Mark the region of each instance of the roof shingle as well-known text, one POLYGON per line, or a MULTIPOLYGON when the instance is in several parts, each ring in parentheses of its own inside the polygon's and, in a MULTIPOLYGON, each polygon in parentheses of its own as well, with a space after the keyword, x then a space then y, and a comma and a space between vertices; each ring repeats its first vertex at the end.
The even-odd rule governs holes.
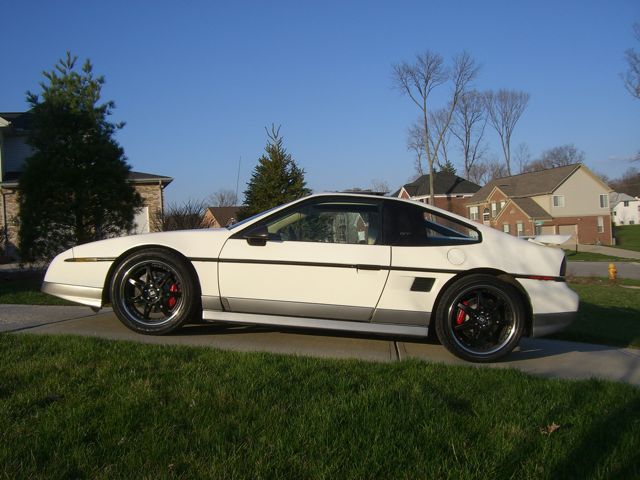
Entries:
POLYGON ((528 197, 550 193, 557 189, 563 182, 581 166, 581 164, 573 164, 560 167, 495 179, 488 183, 479 190, 468 200, 467 204, 480 203, 487 199, 496 186, 509 197, 514 198, 528 197))

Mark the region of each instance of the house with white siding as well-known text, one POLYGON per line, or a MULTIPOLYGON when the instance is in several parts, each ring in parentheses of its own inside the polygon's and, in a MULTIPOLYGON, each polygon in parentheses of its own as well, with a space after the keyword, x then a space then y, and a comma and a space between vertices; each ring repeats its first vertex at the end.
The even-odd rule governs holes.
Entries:
POLYGON ((610 204, 612 215, 612 221, 614 225, 640 225, 640 199, 624 193, 612 192, 610 194, 610 204))

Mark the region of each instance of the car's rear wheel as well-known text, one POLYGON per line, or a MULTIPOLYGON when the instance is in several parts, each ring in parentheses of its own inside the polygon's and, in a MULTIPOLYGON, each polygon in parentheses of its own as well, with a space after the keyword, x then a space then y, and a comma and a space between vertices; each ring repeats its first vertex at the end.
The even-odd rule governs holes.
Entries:
POLYGON ((148 249, 136 252, 125 258, 117 267, 112 280, 110 292, 112 305, 115 313, 125 326, 137 332, 147 334, 165 334, 175 330, 194 317, 198 308, 196 283, 192 273, 183 260, 171 252, 160 249, 148 249))
POLYGON ((515 287, 493 276, 477 274, 465 277, 453 283, 445 292, 436 311, 436 332, 441 342, 451 353, 465 360, 476 362, 489 362, 498 360, 511 352, 519 342, 524 329, 526 312, 520 295, 515 287))

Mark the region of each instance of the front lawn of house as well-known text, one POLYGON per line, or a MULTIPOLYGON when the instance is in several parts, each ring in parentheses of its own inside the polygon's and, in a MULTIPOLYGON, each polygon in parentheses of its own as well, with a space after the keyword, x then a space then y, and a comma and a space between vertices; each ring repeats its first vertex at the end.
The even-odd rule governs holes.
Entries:
POLYGON ((259 353, 222 352, 206 348, 149 345, 84 338, 0 334, 0 432, 0 469, 4 478, 412 478, 492 479, 587 478, 638 478, 640 474, 640 388, 602 381, 559 381, 528 376, 513 370, 447 366, 416 361, 404 361, 390 364, 308 358, 259 353))
POLYGON ((587 252, 564 249, 567 261, 578 261, 601 262, 625 262, 634 261, 634 260, 621 257, 614 256, 591 252, 587 252))
POLYGON ((616 282, 611 282, 604 278, 571 278, 568 285, 580 295, 579 315, 577 319, 569 328, 551 337, 567 340, 618 346, 640 348, 640 280, 620 280, 616 282))
POLYGON ((640 225, 627 225, 623 226, 614 226, 614 235, 616 239, 616 247, 629 250, 640 251, 640 225))

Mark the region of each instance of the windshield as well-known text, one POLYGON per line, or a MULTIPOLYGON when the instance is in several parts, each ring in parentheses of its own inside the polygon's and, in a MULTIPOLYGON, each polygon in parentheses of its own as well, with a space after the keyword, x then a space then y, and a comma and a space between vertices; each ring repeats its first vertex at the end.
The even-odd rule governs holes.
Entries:
MULTIPOLYGON (((285 205, 280 205, 276 206, 264 211, 253 215, 239 222, 226 226, 227 230, 232 230, 249 222, 274 210, 289 204, 283 204, 285 205)), ((288 202, 291 203, 293 202, 288 202)))

